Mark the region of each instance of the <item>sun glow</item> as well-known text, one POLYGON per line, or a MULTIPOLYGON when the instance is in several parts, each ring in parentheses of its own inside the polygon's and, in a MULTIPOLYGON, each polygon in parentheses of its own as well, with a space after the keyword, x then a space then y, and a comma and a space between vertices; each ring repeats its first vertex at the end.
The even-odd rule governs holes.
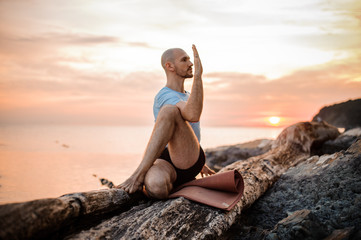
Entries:
POLYGON ((278 126, 280 122, 281 118, 276 116, 273 116, 268 118, 269 123, 273 126, 278 126))

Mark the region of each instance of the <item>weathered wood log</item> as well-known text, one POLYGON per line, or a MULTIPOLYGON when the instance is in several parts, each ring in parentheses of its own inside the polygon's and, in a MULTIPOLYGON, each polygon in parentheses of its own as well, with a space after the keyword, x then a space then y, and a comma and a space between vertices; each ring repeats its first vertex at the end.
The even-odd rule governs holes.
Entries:
POLYGON ((312 123, 306 122, 296 124, 285 129, 276 140, 271 150, 263 155, 240 161, 226 167, 221 171, 236 169, 240 171, 245 181, 245 189, 244 196, 232 211, 228 212, 192 202, 183 198, 164 201, 149 201, 136 205, 142 197, 136 194, 130 196, 123 191, 118 189, 102 190, 84 193, 69 194, 55 199, 45 199, 22 203, 8 204, 0 206, 0 239, 48 238, 55 235, 64 237, 64 229, 76 221, 81 225, 81 220, 102 219, 101 223, 89 228, 89 225, 84 225, 80 232, 66 236, 67 239, 137 239, 141 238, 152 239, 175 239, 182 238, 205 239, 219 236, 230 227, 241 213, 242 209, 249 206, 267 190, 277 178, 291 166, 305 159, 309 156, 312 144, 337 137, 339 133, 336 128, 324 123, 312 123), (126 212, 121 210, 126 210, 131 206, 135 206, 126 212), (111 217, 107 213, 117 213, 111 217))
POLYGON ((141 194, 135 194, 130 196, 122 190, 117 189, 101 190, 79 193, 65 195, 58 198, 50 199, 43 199, 20 203, 16 203, 0 205, 0 239, 28 239, 47 238, 52 235, 76 222, 95 220, 97 216, 101 216, 113 212, 119 212, 123 210, 127 210, 132 204, 136 204, 139 200, 143 198, 141 194))
POLYGON ((303 122, 291 126, 285 129, 279 136, 275 142, 272 149, 265 154, 234 163, 221 170, 222 171, 236 169, 241 172, 244 179, 245 185, 244 195, 240 202, 229 212, 224 211, 192 202, 183 198, 173 200, 150 202, 136 206, 126 212, 108 219, 96 226, 67 237, 70 239, 102 239, 106 238, 113 239, 206 239, 215 238, 227 230, 234 222, 236 217, 240 215, 243 208, 247 208, 257 199, 290 167, 306 159, 310 156, 310 151, 312 144, 335 138, 340 134, 336 128, 325 123, 307 122, 303 122))

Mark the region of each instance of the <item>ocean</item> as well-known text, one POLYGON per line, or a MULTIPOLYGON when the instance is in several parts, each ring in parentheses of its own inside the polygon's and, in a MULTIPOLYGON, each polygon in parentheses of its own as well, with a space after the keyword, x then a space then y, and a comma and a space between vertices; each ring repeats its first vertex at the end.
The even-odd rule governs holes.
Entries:
MULTIPOLYGON (((96 126, 62 125, 37 125, 0 125, 0 204, 32 200, 42 198, 58 197, 65 194, 107 188, 101 185, 99 178, 107 178, 117 185, 124 181, 138 166, 152 131, 152 126, 96 126)), ((219 127, 202 127, 202 137, 201 144, 204 149, 240 143, 262 138, 275 139, 282 130, 281 128, 219 127)))

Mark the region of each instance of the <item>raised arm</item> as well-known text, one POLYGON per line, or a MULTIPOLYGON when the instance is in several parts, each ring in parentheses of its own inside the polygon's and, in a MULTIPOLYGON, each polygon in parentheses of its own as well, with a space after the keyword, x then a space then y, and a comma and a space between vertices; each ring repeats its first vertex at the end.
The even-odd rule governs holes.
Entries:
POLYGON ((203 107, 203 87, 202 76, 203 70, 200 58, 197 50, 194 44, 193 46, 192 46, 194 57, 194 77, 190 96, 187 102, 182 101, 176 104, 180 111, 183 118, 184 119, 191 122, 199 122, 203 107))

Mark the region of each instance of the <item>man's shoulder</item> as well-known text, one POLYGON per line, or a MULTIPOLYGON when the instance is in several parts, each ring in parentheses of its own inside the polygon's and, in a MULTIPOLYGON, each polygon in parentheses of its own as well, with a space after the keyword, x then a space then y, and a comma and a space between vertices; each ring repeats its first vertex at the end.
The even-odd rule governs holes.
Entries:
POLYGON ((163 106, 164 104, 168 104, 175 105, 180 101, 185 101, 185 100, 181 93, 179 93, 167 87, 163 87, 157 94, 154 99, 154 102, 155 106, 163 106))
POLYGON ((177 92, 167 87, 164 87, 156 94, 155 98, 157 98, 155 99, 160 98, 164 96, 172 96, 172 95, 176 96, 177 94, 177 92))
POLYGON ((170 89, 166 87, 164 87, 160 89, 157 95, 163 94, 169 92, 170 89))

